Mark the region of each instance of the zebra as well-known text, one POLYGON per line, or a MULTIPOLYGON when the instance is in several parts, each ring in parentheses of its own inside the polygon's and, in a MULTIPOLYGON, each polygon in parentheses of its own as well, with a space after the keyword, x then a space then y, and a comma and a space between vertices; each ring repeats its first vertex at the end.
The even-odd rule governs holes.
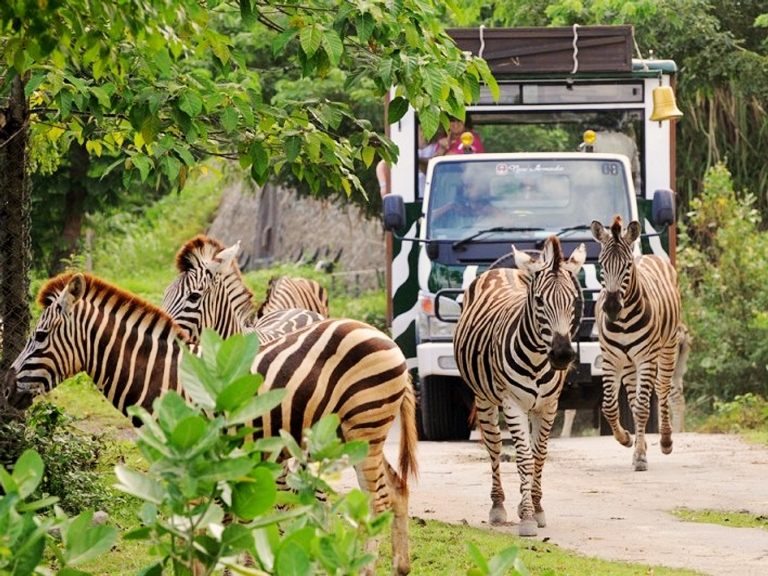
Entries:
POLYGON ((257 310, 256 315, 258 319, 275 310, 294 308, 301 308, 316 312, 324 317, 329 317, 328 294, 324 287, 314 280, 287 276, 281 276, 270 279, 266 297, 257 310))
POLYGON ((603 361, 603 393, 602 412, 610 425, 614 436, 623 446, 632 447, 631 434, 622 427, 619 419, 618 398, 619 387, 624 384, 632 411, 635 427, 633 466, 636 471, 647 471, 645 428, 649 417, 651 393, 655 390, 658 398, 660 427, 660 444, 662 453, 670 454, 673 447, 669 405, 670 385, 677 361, 682 332, 680 296, 674 267, 666 260, 654 255, 635 256, 634 246, 641 233, 640 223, 632 220, 624 230, 621 216, 617 215, 608 229, 596 220, 591 223, 592 236, 601 244, 599 260, 602 270, 602 288, 596 307, 596 320, 603 361))
POLYGON ((460 373, 474 394, 481 436, 491 459, 492 478, 490 522, 496 524, 505 523, 507 518, 500 475, 501 434, 499 424, 499 406, 503 412, 514 443, 522 497, 518 508, 520 536, 536 536, 538 528, 547 525, 542 505, 541 475, 547 451, 547 442, 558 408, 558 400, 568 369, 575 358, 571 340, 572 328, 583 300, 580 287, 575 277, 586 257, 586 250, 583 244, 576 248, 568 260, 564 258, 559 240, 554 236, 547 239, 538 260, 512 246, 516 269, 503 268, 488 270, 476 278, 464 293, 462 309, 455 332, 454 351, 460 373))
MULTIPOLYGON (((373 495, 374 513, 393 509, 392 541, 394 570, 401 574, 409 573, 408 530, 408 478, 417 476, 415 398, 403 353, 389 337, 367 324, 347 319, 328 319, 284 335, 262 346, 250 369, 265 378, 260 392, 279 387, 288 390, 284 402, 254 424, 266 436, 276 436, 283 428, 301 443, 302 431, 330 412, 340 417, 340 435, 345 441, 366 440, 369 444, 369 455, 356 469, 360 486, 373 495), (401 426, 399 471, 394 470, 383 454, 385 437, 398 414, 401 426)), ((159 308, 100 279, 83 273, 68 273, 49 280, 39 293, 38 301, 44 309, 22 353, 14 361, 6 377, 6 390, 10 390, 10 404, 25 409, 35 394, 46 392, 80 371, 85 371, 114 406, 125 413, 128 406, 139 405, 151 411, 154 399, 170 389, 185 395, 179 377, 179 364, 188 334, 159 308)))
MULTIPOLYGON (((684 376, 687 370, 687 364, 691 349, 692 337, 687 327, 681 323, 680 328, 680 341, 677 360, 672 378, 669 396, 670 400, 670 409, 672 421, 672 433, 681 433, 685 431, 685 412, 686 406, 684 394, 684 376)), ((559 437, 566 438, 571 436, 572 428, 576 413, 575 409, 564 410, 563 426, 559 437)))
MULTIPOLYGON (((270 303, 270 311, 258 317, 253 306, 253 293, 243 280, 237 262, 239 242, 226 249, 218 240, 200 234, 185 243, 176 255, 176 265, 180 275, 165 289, 162 306, 189 335, 193 341, 198 342, 202 328, 211 328, 225 339, 236 333, 258 332, 260 343, 264 344, 289 332, 326 318, 327 312, 327 293, 324 302, 320 296, 315 300, 317 289, 308 282, 284 284, 295 296, 295 305, 280 308, 270 299, 271 285, 265 303, 270 303), (312 309, 301 308, 303 304, 312 305, 312 309), (298 291, 307 286, 305 293, 298 291)), ((279 290, 277 294, 281 302, 289 303, 289 290, 279 290)))

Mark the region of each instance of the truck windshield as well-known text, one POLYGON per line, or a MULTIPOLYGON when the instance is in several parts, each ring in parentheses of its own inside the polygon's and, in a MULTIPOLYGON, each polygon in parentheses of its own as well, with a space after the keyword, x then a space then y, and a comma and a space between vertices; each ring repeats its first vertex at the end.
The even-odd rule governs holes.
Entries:
POLYGON ((443 162, 435 164, 429 188, 427 218, 428 236, 435 239, 464 238, 478 231, 498 228, 494 238, 519 237, 522 230, 534 237, 542 237, 568 229, 565 233, 577 236, 590 234, 588 226, 594 219, 609 224, 617 213, 630 220, 628 179, 623 162, 583 154, 577 159, 483 159, 483 155, 475 155, 459 161, 443 162))

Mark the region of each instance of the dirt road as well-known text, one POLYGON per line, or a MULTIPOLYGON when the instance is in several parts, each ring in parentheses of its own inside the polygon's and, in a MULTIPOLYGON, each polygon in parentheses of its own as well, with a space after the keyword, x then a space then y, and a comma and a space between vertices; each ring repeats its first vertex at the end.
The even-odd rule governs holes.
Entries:
MULTIPOLYGON (((543 503, 549 524, 536 536, 566 549, 606 559, 693 569, 710 575, 768 575, 768 530, 739 528, 684 522, 669 514, 669 510, 679 507, 747 512, 768 517, 768 448, 751 445, 735 436, 689 434, 674 434, 674 453, 662 456, 656 435, 649 435, 649 471, 634 472, 631 465, 632 452, 609 437, 552 438, 543 478, 543 503)), ((490 465, 484 448, 475 440, 464 442, 419 442, 420 479, 411 490, 410 516, 488 528, 487 518, 490 507, 490 465)), ((510 462, 501 464, 510 525, 492 528, 517 534, 516 512, 519 484, 512 445, 505 445, 504 452, 512 457, 510 462)), ((397 434, 393 434, 386 447, 389 462, 396 462, 397 434)), ((352 476, 344 478, 348 486, 356 485, 352 476)))

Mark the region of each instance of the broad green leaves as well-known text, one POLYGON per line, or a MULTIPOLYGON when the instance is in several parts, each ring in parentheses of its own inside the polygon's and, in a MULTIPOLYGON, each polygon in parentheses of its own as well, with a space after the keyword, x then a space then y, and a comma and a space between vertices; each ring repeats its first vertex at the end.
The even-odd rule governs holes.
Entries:
POLYGON ((28 0, 4 4, 0 9, 0 39, 4 44, 3 59, 15 73, 29 78, 25 88, 32 101, 31 128, 67 143, 76 138, 93 155, 121 155, 128 171, 123 181, 126 187, 135 181, 157 183, 161 177, 180 187, 199 160, 211 155, 237 158, 259 184, 286 166, 316 194, 333 190, 362 190, 356 172, 374 163, 376 152, 390 160, 398 153, 390 141, 371 130, 367 123, 329 101, 299 101, 287 108, 264 99, 263 91, 273 92, 273 85, 263 78, 323 80, 336 73, 347 79, 347 89, 354 90, 371 77, 383 111, 383 95, 393 87, 399 95, 390 111, 390 121, 396 121, 410 105, 429 117, 428 132, 446 120, 445 113, 462 116, 464 103, 477 96, 480 83, 496 86, 483 62, 460 52, 442 31, 433 2, 373 0, 341 5, 323 0, 284 5, 273 11, 260 5, 257 14, 253 0, 239 0, 239 13, 233 13, 226 2, 212 0, 203 5, 192 0, 178 2, 125 0, 115 3, 93 3, 87 0, 39 3, 28 0), (173 145, 157 145, 171 137, 173 145))

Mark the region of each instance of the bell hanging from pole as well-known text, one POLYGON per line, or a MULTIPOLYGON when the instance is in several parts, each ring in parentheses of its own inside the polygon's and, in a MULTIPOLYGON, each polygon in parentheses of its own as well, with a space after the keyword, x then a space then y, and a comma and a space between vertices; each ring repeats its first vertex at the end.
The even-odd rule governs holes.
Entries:
POLYGON ((653 96, 653 111, 650 117, 650 121, 660 121, 678 119, 684 115, 677 107, 674 92, 671 86, 659 86, 653 89, 652 98, 653 96))

